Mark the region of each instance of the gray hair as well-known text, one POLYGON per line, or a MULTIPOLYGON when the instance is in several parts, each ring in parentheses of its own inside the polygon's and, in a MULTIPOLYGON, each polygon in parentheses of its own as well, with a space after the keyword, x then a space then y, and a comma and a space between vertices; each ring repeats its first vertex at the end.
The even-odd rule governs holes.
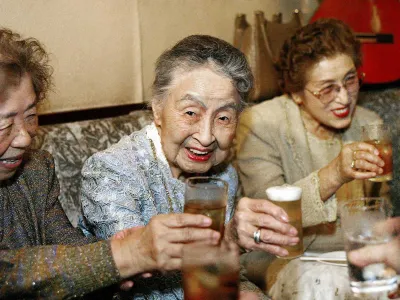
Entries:
POLYGON ((38 101, 46 98, 47 93, 49 92, 52 86, 53 79, 52 77, 53 69, 49 64, 49 56, 44 47, 39 41, 33 38, 23 38, 17 33, 5 28, 0 28, 0 93, 4 93, 9 86, 18 86, 21 78, 24 73, 28 73, 30 75, 35 93, 38 101))
POLYGON ((165 97, 172 82, 174 73, 177 69, 188 71, 207 65, 211 65, 218 72, 231 79, 241 99, 241 107, 246 104, 248 95, 253 85, 253 76, 244 54, 239 50, 225 41, 208 35, 191 35, 178 42, 175 46, 163 53, 158 59, 156 63, 155 74, 155 79, 152 86, 153 101, 162 101, 165 97))

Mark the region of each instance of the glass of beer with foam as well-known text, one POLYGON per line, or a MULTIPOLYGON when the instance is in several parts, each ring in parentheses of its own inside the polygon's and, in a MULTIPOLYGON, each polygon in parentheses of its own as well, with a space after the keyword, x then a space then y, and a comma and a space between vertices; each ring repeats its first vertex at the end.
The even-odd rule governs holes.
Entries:
POLYGON ((300 187, 288 185, 279 186, 271 187, 266 190, 267 197, 271 202, 280 207, 286 212, 289 218, 289 223, 298 230, 299 243, 293 246, 281 246, 289 252, 288 256, 282 257, 283 258, 288 258, 289 259, 301 256, 304 252, 303 245, 303 236, 302 219, 301 202, 302 190, 300 187))
POLYGON ((211 177, 191 177, 186 180, 185 198, 184 213, 201 214, 211 218, 212 222, 211 229, 220 232, 222 240, 224 229, 228 192, 228 184, 223 180, 211 177))

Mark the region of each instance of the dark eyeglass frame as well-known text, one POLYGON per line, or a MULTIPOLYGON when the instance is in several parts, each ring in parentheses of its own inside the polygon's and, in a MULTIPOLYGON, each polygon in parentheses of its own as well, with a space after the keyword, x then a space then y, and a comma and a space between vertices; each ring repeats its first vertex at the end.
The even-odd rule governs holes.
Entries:
MULTIPOLYGON (((327 104, 335 100, 337 96, 340 92, 342 88, 346 89, 349 93, 348 86, 347 88, 346 83, 342 82, 342 85, 334 84, 332 84, 334 90, 337 92, 336 97, 332 97, 332 99, 329 99, 326 101, 323 100, 323 93, 321 92, 324 88, 318 91, 312 91, 305 87, 304 88, 305 90, 309 92, 315 97, 320 100, 323 104, 327 104)), ((361 87, 363 80, 365 76, 365 73, 362 73, 358 75, 358 86, 357 91, 361 87)))

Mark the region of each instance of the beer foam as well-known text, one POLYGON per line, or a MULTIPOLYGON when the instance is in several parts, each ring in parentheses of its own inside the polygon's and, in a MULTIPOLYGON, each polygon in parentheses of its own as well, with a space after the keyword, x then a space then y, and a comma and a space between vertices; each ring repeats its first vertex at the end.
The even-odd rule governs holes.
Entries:
POLYGON ((269 200, 276 201, 292 201, 300 199, 302 194, 302 190, 300 187, 287 185, 282 185, 284 186, 277 186, 271 187, 266 189, 266 193, 269 200))

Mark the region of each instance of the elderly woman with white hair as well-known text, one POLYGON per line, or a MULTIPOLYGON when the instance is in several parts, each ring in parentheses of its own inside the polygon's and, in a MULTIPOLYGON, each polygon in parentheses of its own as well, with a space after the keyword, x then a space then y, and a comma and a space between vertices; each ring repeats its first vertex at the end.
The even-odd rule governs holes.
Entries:
MULTIPOLYGON (((184 234, 171 234, 177 225, 169 223, 169 217, 183 212, 185 184, 185 178, 200 174, 223 179, 228 183, 228 203, 226 217, 225 239, 237 242, 241 247, 251 250, 258 249, 281 255, 288 254, 280 245, 294 244, 298 242, 297 231, 287 223, 287 216, 285 212, 268 201, 245 198, 236 203, 238 188, 238 175, 229 160, 239 116, 252 85, 252 74, 244 56, 241 52, 226 42, 210 36, 194 35, 182 40, 161 55, 157 61, 151 105, 155 122, 141 130, 123 138, 120 142, 88 159, 82 171, 83 177, 81 199, 87 229, 99 237, 106 238, 123 229, 138 226, 150 227, 143 239, 149 240, 142 259, 151 259, 153 252, 164 252, 165 262, 173 262, 168 270, 180 270, 182 248, 185 243, 201 240, 201 236, 191 232, 196 227, 183 224, 184 234), (153 222, 152 216, 165 214, 164 222, 153 222)), ((183 299, 180 272, 170 272, 162 275, 136 281, 133 289, 134 297, 138 299, 150 296, 166 299, 183 299)))

